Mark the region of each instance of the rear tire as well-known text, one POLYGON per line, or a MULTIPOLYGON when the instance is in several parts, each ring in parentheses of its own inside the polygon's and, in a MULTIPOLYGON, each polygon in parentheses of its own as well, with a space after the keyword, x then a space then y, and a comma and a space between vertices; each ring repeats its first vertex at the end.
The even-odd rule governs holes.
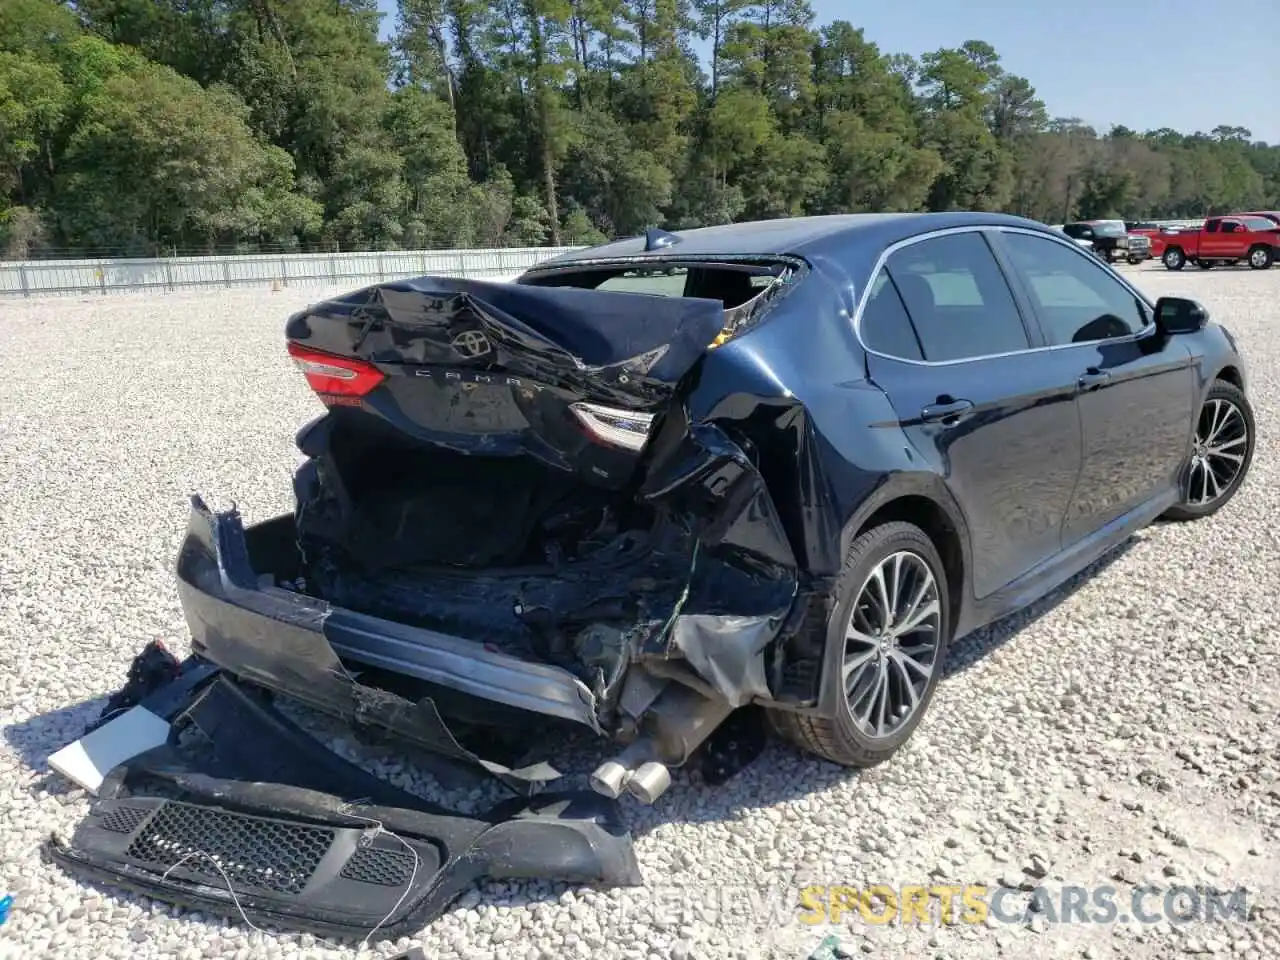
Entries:
POLYGON ((770 712, 776 730, 801 748, 839 765, 866 768, 885 762, 909 739, 925 713, 942 672, 952 624, 945 568, 933 542, 919 527, 896 520, 870 529, 852 543, 833 592, 833 608, 827 627, 826 650, 822 680, 822 701, 837 704, 832 718, 781 711, 770 712), (882 607, 874 598, 887 596, 894 613, 885 620, 902 632, 871 632, 882 607), (923 654, 913 652, 930 647, 927 678, 920 675, 923 654), (926 611, 931 624, 915 630, 910 627, 926 611), (888 713, 891 726, 876 734, 867 727, 885 724, 888 713), (877 707, 881 690, 886 706, 877 707), (870 716, 855 720, 855 712, 870 716), (902 702, 894 707, 894 695, 902 702))
POLYGON ((1168 247, 1161 257, 1165 267, 1170 270, 1177 271, 1183 269, 1186 263, 1186 257, 1181 248, 1175 247, 1168 247))
POLYGON ((1248 260, 1249 266, 1253 269, 1269 269, 1272 265, 1274 261, 1274 254, 1271 248, 1262 245, 1258 245, 1251 249, 1248 256, 1248 260))
POLYGON ((1233 384, 1220 380, 1212 385, 1197 417, 1196 434, 1192 453, 1182 473, 1182 501, 1163 515, 1170 521, 1188 521, 1204 518, 1215 513, 1234 497, 1250 469, 1256 441, 1256 428, 1252 408, 1244 392, 1233 384), (1215 486, 1221 487, 1211 498, 1205 499, 1215 486), (1226 473, 1227 468, 1235 468, 1231 474, 1226 473))

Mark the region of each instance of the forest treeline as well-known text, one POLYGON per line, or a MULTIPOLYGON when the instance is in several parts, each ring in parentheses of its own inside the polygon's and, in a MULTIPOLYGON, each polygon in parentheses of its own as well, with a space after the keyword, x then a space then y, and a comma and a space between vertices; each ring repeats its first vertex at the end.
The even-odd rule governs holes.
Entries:
POLYGON ((997 51, 979 39, 916 57, 884 51, 851 22, 817 23, 807 0, 401 0, 390 42, 380 42, 375 0, 0 0, 0 256, 48 255, 51 250, 147 254, 158 250, 381 249, 587 243, 657 225, 674 228, 811 213, 965 209, 1007 210, 1054 223, 1073 217, 1182 218, 1241 208, 1280 208, 1280 147, 1251 142, 1251 131, 1223 125, 1208 132, 1095 130, 1074 118, 1052 118, 1029 79, 1004 71, 997 51))

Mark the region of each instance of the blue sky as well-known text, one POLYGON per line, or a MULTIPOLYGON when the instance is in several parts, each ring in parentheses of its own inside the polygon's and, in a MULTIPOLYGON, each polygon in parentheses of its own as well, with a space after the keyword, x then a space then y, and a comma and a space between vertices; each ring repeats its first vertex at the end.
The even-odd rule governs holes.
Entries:
MULTIPOLYGON (((819 24, 844 18, 865 29, 866 36, 887 52, 920 53, 972 39, 986 40, 997 49, 1007 70, 1029 78, 1053 116, 1076 116, 1102 130, 1119 123, 1140 130, 1170 127, 1189 133, 1223 124, 1247 127, 1257 138, 1280 144, 1280 0, 1201 0, 1197 3, 1171 3, 1166 0, 892 0, 810 0, 819 24)), ((393 28, 395 0, 378 0, 384 12, 383 33, 393 28)))

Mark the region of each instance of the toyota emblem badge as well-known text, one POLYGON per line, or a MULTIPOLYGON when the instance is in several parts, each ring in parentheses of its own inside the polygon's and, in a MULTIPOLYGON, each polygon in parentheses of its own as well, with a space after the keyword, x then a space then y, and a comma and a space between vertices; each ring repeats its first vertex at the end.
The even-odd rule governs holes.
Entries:
POLYGON ((474 359, 487 355, 491 350, 491 346, 487 337, 481 331, 472 329, 461 332, 451 340, 451 345, 456 352, 464 358, 474 359))

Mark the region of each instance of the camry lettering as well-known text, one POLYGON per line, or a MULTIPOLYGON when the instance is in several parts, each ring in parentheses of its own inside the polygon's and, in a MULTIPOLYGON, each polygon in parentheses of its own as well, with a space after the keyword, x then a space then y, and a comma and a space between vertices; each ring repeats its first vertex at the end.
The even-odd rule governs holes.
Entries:
POLYGON ((541 385, 534 382, 526 381, 520 377, 488 374, 469 373, 453 370, 440 370, 429 368, 420 368, 414 371, 414 377, 432 378, 451 382, 493 385, 520 388, 542 389, 541 385))

